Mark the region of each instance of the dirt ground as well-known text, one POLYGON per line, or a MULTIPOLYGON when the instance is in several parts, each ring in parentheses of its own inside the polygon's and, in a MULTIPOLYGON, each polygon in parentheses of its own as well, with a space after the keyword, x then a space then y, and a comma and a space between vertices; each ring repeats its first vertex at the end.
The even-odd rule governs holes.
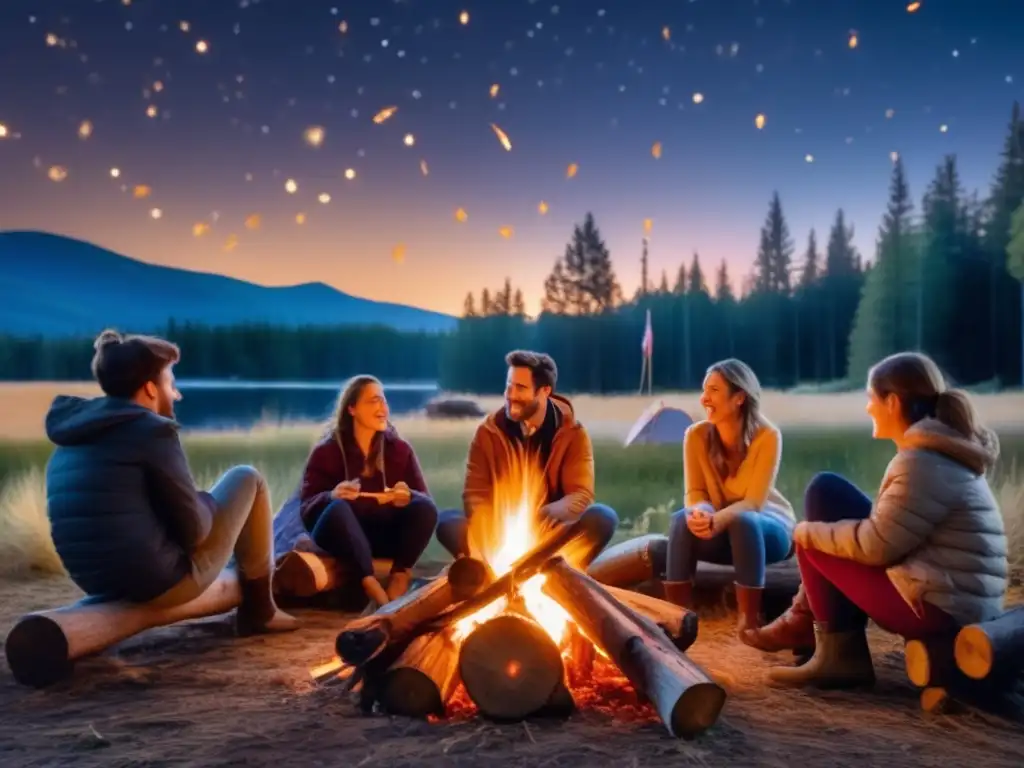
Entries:
MULTIPOLYGON (((228 617, 146 632, 102 656, 78 664, 72 680, 40 692, 18 686, 5 664, 0 669, 0 765, 17 766, 301 766, 578 766, 869 766, 1024 766, 1024 721, 1019 710, 1009 718, 968 710, 955 715, 930 716, 920 713, 916 691, 905 678, 898 642, 879 633, 872 636, 880 683, 869 693, 779 691, 765 686, 762 675, 772 657, 742 646, 731 637, 731 616, 703 620, 699 639, 689 654, 727 688, 729 696, 719 723, 693 742, 672 739, 649 710, 638 706, 622 681, 606 680, 586 697, 612 705, 586 707, 569 720, 498 726, 465 715, 437 724, 362 714, 337 690, 313 687, 307 669, 330 658, 334 638, 346 617, 325 611, 302 612, 305 629, 288 636, 233 639, 228 617)), ((66 580, 0 581, 0 631, 6 631, 21 613, 66 603, 79 595, 66 580)))

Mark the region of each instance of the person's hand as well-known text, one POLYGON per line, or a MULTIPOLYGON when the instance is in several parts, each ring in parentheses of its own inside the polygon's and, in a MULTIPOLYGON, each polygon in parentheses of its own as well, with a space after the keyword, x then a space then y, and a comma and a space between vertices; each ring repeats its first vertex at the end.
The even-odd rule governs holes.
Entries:
POLYGON ((348 501, 352 501, 358 497, 360 489, 360 481, 357 479, 340 482, 333 490, 332 493, 332 498, 348 501))
POLYGON ((400 481, 389 491, 391 502, 394 506, 399 508, 406 507, 411 501, 412 493, 410 487, 404 482, 400 481))
POLYGON ((736 513, 729 506, 716 512, 712 517, 712 535, 717 535, 725 532, 736 517, 736 513))
POLYGON ((709 539, 713 537, 715 533, 714 528, 714 519, 717 513, 709 513, 707 509, 701 506, 693 508, 687 518, 687 527, 697 537, 703 539, 709 539))
POLYGON ((563 505, 557 505, 549 504, 543 506, 539 512, 541 519, 551 524, 566 524, 574 521, 575 518, 572 518, 565 509, 563 505))

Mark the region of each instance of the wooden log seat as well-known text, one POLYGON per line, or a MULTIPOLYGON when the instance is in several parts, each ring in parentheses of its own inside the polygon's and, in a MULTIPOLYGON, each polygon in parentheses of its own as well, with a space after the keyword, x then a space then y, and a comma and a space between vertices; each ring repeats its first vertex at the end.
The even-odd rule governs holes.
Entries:
MULTIPOLYGON (((587 575, 604 585, 628 589, 659 598, 664 598, 662 587, 667 559, 668 537, 661 534, 647 534, 613 545, 602 552, 587 568, 587 575)), ((732 566, 699 562, 694 581, 693 597, 697 609, 720 607, 735 609, 734 570, 732 566)), ((767 566, 763 608, 767 620, 771 621, 788 608, 799 587, 800 581, 799 571, 795 558, 767 566)))
POLYGON ((980 680, 993 676, 1018 677, 1024 668, 1024 606, 1019 606, 1006 612, 1001 616, 987 622, 962 627, 955 640, 954 655, 958 667, 969 679, 980 680))
POLYGON ((15 679, 21 684, 39 688, 53 684, 69 676, 76 660, 102 651, 147 629, 225 613, 237 607, 242 597, 237 572, 227 568, 201 596, 185 604, 167 608, 124 602, 98 602, 87 598, 65 607, 28 614, 19 619, 6 638, 5 651, 7 662, 15 679))
MULTIPOLYGON (((325 553, 316 551, 296 549, 280 555, 276 560, 274 576, 274 587, 275 595, 284 599, 293 598, 303 599, 330 592, 349 586, 359 586, 358 580, 353 572, 325 553)), ((374 559, 374 574, 378 580, 386 580, 392 567, 392 561, 388 559, 374 559)))

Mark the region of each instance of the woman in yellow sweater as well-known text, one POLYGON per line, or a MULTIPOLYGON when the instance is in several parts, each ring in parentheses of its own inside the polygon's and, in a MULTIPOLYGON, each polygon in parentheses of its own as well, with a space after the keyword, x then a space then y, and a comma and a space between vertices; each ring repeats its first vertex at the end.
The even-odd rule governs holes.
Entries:
POLYGON ((673 514, 670 525, 665 590, 667 599, 681 606, 692 606, 692 582, 698 561, 734 565, 739 619, 738 633, 763 625, 762 602, 766 566, 793 556, 794 509, 775 487, 782 446, 781 434, 760 412, 761 387, 753 370, 740 360, 728 359, 712 365, 706 373, 701 401, 708 419, 693 424, 685 433, 683 445, 684 465, 684 508, 673 514))

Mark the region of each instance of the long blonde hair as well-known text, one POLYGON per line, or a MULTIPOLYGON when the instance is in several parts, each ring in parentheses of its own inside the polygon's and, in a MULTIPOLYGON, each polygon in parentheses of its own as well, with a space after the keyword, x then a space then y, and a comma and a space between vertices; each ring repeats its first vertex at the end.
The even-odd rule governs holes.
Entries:
MULTIPOLYGON (((712 364, 706 371, 705 378, 713 373, 718 373, 729 386, 730 396, 742 391, 745 396, 740 408, 742 425, 741 434, 740 454, 744 459, 755 434, 766 421, 761 413, 761 385, 752 368, 741 360, 734 358, 730 358, 712 364)), ((717 428, 713 428, 708 431, 708 455, 712 464, 723 478, 728 477, 730 473, 725 453, 725 448, 717 428)))
MULTIPOLYGON (((357 403, 365 387, 371 384, 382 385, 376 377, 366 374, 353 376, 341 390, 334 411, 325 428, 324 439, 333 438, 337 443, 341 451, 347 481, 347 459, 344 444, 346 440, 354 440, 354 421, 349 409, 357 403)), ((378 432, 372 438, 369 452, 365 459, 365 463, 362 473, 365 477, 372 475, 375 470, 384 471, 384 433, 378 432)))
POLYGON ((967 392, 956 388, 950 388, 939 366, 927 355, 916 352, 902 352, 888 356, 871 368, 868 375, 868 387, 881 399, 891 394, 897 397, 904 418, 910 426, 926 418, 933 418, 967 438, 989 449, 994 459, 999 454, 999 443, 996 434, 982 424, 967 392))

